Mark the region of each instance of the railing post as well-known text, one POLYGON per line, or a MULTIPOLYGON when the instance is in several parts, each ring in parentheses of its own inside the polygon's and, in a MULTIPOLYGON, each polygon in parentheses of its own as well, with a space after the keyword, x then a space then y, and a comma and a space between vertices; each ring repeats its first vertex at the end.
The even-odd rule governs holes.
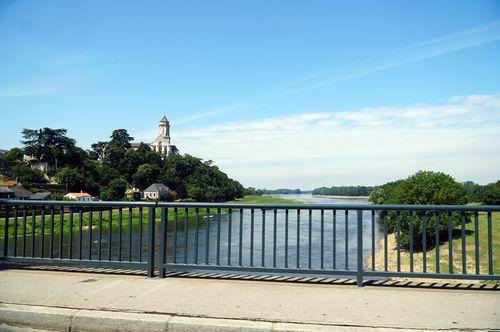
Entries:
POLYGON ((160 264, 159 271, 159 278, 164 278, 165 276, 166 250, 167 225, 167 210, 168 208, 163 207, 161 208, 160 217, 161 215, 160 224, 160 247, 159 256, 160 254, 159 260, 160 264))
POLYGON ((363 287, 363 235, 362 228, 363 230, 362 224, 363 210, 357 210, 357 286, 359 287, 363 287))
POLYGON ((155 265, 155 209, 156 205, 149 208, 148 233, 148 258, 147 277, 150 278, 154 277, 155 265))

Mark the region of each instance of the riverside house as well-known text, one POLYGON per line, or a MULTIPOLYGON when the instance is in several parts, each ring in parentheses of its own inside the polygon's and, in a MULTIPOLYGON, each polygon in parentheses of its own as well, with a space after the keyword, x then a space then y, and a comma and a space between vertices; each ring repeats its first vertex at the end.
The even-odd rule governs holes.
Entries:
POLYGON ((161 183, 154 183, 144 190, 143 198, 145 199, 162 200, 167 199, 169 194, 170 190, 167 186, 161 183))
POLYGON ((74 193, 67 193, 64 197, 71 200, 80 201, 94 201, 95 199, 95 197, 87 193, 85 193, 82 191, 78 193, 72 192, 74 193))

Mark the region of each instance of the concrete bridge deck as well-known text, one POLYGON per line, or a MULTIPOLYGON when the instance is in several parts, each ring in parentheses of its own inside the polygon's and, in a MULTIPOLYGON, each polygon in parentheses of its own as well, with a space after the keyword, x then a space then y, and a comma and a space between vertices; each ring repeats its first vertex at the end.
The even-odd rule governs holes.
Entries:
POLYGON ((338 331, 411 329, 416 330, 483 330, 500 329, 500 292, 491 287, 486 290, 451 288, 394 287, 368 286, 360 289, 353 284, 301 283, 171 277, 164 279, 147 279, 141 275, 124 275, 15 269, 0 269, 0 322, 15 325, 22 321, 30 321, 33 327, 58 330, 153 330, 184 331, 193 330, 234 331, 338 331))

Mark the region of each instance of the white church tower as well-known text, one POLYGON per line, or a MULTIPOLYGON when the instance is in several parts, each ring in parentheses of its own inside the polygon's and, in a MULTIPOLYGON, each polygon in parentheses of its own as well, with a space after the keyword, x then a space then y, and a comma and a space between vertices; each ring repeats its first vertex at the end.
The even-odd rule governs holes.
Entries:
POLYGON ((163 155, 168 155, 172 153, 177 153, 178 151, 176 147, 170 143, 170 125, 168 120, 165 115, 159 122, 159 135, 150 145, 151 149, 156 152, 163 155))

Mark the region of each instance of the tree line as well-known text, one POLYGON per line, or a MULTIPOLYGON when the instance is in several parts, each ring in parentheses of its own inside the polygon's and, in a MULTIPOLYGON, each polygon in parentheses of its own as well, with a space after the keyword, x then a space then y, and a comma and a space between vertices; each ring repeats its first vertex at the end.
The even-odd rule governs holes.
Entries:
POLYGON ((244 189, 244 194, 250 196, 274 195, 285 194, 301 194, 310 193, 310 191, 306 191, 299 189, 287 189, 283 188, 279 189, 257 189, 253 187, 249 187, 244 189))
POLYGON ((170 198, 203 201, 227 201, 243 196, 243 187, 240 183, 230 178, 210 161, 206 161, 190 155, 171 154, 163 157, 150 149, 149 145, 142 143, 136 148, 132 148, 131 143, 133 139, 125 129, 113 130, 109 141, 102 141, 92 144, 92 150, 85 150, 77 146, 74 139, 67 137, 65 129, 42 128, 38 130, 23 129, 23 148, 12 148, 0 160, 1 167, 0 172, 3 178, 16 179, 25 186, 32 187, 54 181, 66 191, 84 191, 97 196, 104 200, 120 200, 124 198, 126 189, 133 186, 143 190, 153 183, 163 183, 171 189, 170 198), (32 168, 22 159, 25 154, 49 165, 48 171, 44 173, 37 169, 32 168))
POLYGON ((370 186, 334 186, 330 187, 322 187, 314 189, 312 192, 315 195, 321 195, 344 196, 369 196, 376 187, 370 186))

